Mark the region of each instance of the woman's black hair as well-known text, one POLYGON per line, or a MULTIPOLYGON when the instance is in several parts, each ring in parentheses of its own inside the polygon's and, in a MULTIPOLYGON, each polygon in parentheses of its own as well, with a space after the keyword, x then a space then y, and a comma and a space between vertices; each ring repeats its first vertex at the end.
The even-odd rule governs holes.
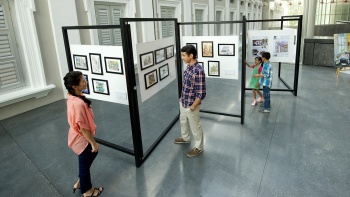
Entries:
POLYGON ((260 66, 263 67, 263 62, 261 57, 258 56, 254 58, 257 59, 261 62, 260 66))
POLYGON ((84 96, 78 95, 76 95, 74 91, 73 86, 78 86, 80 83, 81 77, 84 75, 79 71, 72 71, 68 73, 67 73, 65 77, 63 78, 64 80, 64 84, 69 93, 74 96, 81 98, 88 106, 89 107, 91 107, 91 101, 84 96))

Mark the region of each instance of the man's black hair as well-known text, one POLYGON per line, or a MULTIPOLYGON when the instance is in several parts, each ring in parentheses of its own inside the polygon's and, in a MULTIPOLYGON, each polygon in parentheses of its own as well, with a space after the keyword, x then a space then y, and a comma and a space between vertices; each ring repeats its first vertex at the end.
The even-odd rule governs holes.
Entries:
POLYGON ((197 59, 197 52, 196 48, 192 45, 187 45, 183 47, 182 46, 181 52, 185 52, 188 56, 191 54, 193 54, 193 59, 197 59))

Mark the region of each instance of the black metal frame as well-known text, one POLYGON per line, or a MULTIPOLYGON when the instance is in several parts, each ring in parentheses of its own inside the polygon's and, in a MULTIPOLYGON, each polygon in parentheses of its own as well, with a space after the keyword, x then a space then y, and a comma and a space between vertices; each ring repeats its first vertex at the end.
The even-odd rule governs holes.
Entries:
MULTIPOLYGON (((298 21, 297 36, 296 52, 295 63, 295 72, 294 77, 293 88, 289 85, 287 83, 280 75, 281 73, 281 62, 279 62, 278 77, 283 84, 288 88, 286 89, 278 89, 272 88, 271 91, 288 91, 292 92, 295 96, 297 96, 298 86, 299 70, 300 52, 301 44, 302 24, 302 20, 303 16, 301 15, 294 15, 292 16, 282 16, 281 19, 260 20, 247 20, 247 22, 267 22, 280 21, 281 23, 281 29, 283 29, 283 22, 286 21, 298 21)), ((247 90, 252 90, 252 88, 244 88, 247 90)), ((245 70, 244 66, 243 65, 242 70, 244 69, 245 70)))
MULTIPOLYGON (((298 38, 297 47, 296 70, 296 77, 298 76, 299 64, 299 59, 301 31, 301 26, 302 16, 289 16, 292 17, 300 17, 297 19, 290 19, 256 20, 247 21, 244 15, 242 21, 200 22, 196 22, 178 23, 176 18, 120 18, 120 25, 107 25, 85 26, 70 26, 62 27, 63 36, 69 72, 73 70, 73 65, 71 57, 71 52, 69 43, 68 30, 97 29, 121 28, 122 44, 124 55, 124 64, 127 86, 127 90, 129 105, 130 117, 134 150, 129 149, 113 143, 97 138, 95 138, 97 142, 109 147, 134 156, 136 167, 140 167, 142 164, 179 119, 179 113, 151 146, 150 148, 143 153, 142 139, 138 103, 137 99, 136 82, 134 64, 134 59, 130 26, 129 22, 149 22, 172 21, 174 22, 175 30, 175 38, 176 55, 178 83, 178 97, 181 97, 182 77, 182 70, 180 49, 180 25, 214 24, 223 24, 242 23, 242 50, 242 60, 246 59, 246 23, 249 22, 282 21, 280 22, 291 20, 298 20, 298 38)), ((245 104, 245 90, 250 89, 245 87, 246 75, 246 68, 243 60, 242 63, 241 92, 241 114, 232 114, 217 112, 206 110, 201 110, 201 112, 207 113, 241 118, 241 124, 244 124, 245 104)), ((272 91, 294 91, 296 97, 297 91, 297 87, 298 81, 294 81, 294 90, 293 90, 285 84, 289 89, 287 90, 276 90, 272 89, 272 91)))
MULTIPOLYGON (((179 118, 179 113, 168 126, 145 153, 143 153, 143 148, 138 103, 137 98, 136 83, 133 54, 131 34, 129 22, 164 21, 174 21, 176 43, 180 43, 180 39, 179 28, 177 24, 177 19, 171 18, 144 18, 140 19, 124 18, 120 18, 120 25, 106 25, 84 26, 68 26, 62 27, 63 36, 66 53, 66 55, 69 71, 73 71, 73 65, 71 57, 71 53, 68 34, 68 30, 97 29, 104 29, 117 28, 121 29, 122 43, 124 54, 124 58, 125 64, 124 64, 127 86, 127 90, 129 105, 130 117, 132 134, 133 142, 133 146, 134 150, 129 149, 124 147, 107 141, 99 138, 95 138, 97 142, 101 144, 120 151, 126 153, 135 157, 135 161, 136 167, 140 167, 142 164, 148 157, 155 148, 178 120, 179 118)), ((180 55, 181 54, 177 53, 177 59, 181 59, 180 55)), ((180 46, 176 45, 177 51, 180 51, 180 46)), ((177 85, 181 85, 181 80, 179 80, 177 85)), ((177 91, 181 94, 181 89, 177 91)))
MULTIPOLYGON (((212 114, 228 116, 241 118, 241 124, 244 124, 244 117, 245 105, 244 107, 245 99, 245 86, 246 76, 245 72, 246 72, 245 68, 244 61, 242 61, 242 68, 241 91, 241 114, 232 114, 213 111, 202 109, 199 111, 202 112, 212 114)), ((188 25, 209 24, 227 24, 238 23, 242 23, 242 43, 246 43, 246 19, 244 15, 242 21, 222 21, 216 22, 218 21, 206 22, 183 22, 177 24, 179 25, 188 25)), ((242 59, 246 59, 246 48, 245 44, 242 44, 242 59)), ((182 70, 181 69, 181 61, 176 61, 178 62, 178 69, 182 70)), ((179 72, 179 78, 181 77, 182 79, 182 74, 183 73, 179 72)), ((179 83, 179 87, 183 86, 179 83)), ((179 92, 179 98, 181 93, 182 92, 179 92)), ((183 79, 179 80, 181 82, 182 80, 183 79)), ((182 59, 178 58, 178 60, 182 59)), ((187 43, 182 43, 185 44, 187 43)), ((181 50, 176 50, 179 51, 181 50)))

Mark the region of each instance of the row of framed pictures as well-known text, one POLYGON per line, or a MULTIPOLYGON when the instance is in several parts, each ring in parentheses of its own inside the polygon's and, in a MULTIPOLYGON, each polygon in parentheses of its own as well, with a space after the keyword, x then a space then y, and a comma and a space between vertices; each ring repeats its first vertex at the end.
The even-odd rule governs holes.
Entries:
MULTIPOLYGON (((212 76, 219 77, 220 75, 220 61, 208 61, 208 76, 212 76)), ((199 63, 202 67, 203 69, 204 67, 204 62, 198 62, 198 65, 199 63)))
MULTIPOLYGON (((144 73, 145 87, 147 89, 158 83, 158 78, 157 69, 155 69, 145 74, 144 73)), ((159 77, 160 81, 164 79, 169 76, 169 65, 167 64, 164 65, 158 68, 159 73, 159 77)))
MULTIPOLYGON (((99 94, 110 95, 108 82, 107 80, 97 79, 92 78, 92 80, 93 92, 99 94)), ((88 75, 84 74, 84 80, 85 78, 87 88, 82 91, 85 94, 90 94, 89 80, 88 75)))
MULTIPOLYGON (((235 44, 218 44, 218 56, 235 56, 235 44)), ((213 41, 202 41, 201 44, 202 57, 212 57, 214 56, 213 41)), ((198 51, 197 44, 198 43, 186 43, 186 45, 193 45, 198 51)))
POLYGON ((170 45, 170 46, 153 51, 141 54, 140 57, 140 66, 141 70, 143 70, 150 67, 154 65, 162 62, 173 57, 174 57, 174 45, 170 45))
MULTIPOLYGON (((112 57, 104 57, 104 60, 106 73, 111 73, 124 75, 123 69, 122 58, 112 57)), ((101 54, 93 53, 89 53, 90 65, 92 74, 103 75, 103 72, 101 54)), ((74 68, 78 70, 89 70, 88 64, 87 57, 86 55, 73 55, 74 64, 74 68)))

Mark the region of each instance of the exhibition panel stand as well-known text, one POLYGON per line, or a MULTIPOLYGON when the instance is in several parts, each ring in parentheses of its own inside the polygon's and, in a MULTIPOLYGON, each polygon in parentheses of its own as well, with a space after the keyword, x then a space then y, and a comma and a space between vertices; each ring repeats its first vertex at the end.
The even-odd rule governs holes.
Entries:
MULTIPOLYGON (((283 30, 283 22, 286 21, 296 21, 298 22, 296 40, 296 48, 295 61, 294 76, 293 87, 290 86, 281 76, 281 62, 279 62, 278 77, 283 84, 288 88, 286 89, 280 89, 272 88, 271 91, 288 91, 292 92, 295 96, 297 96, 298 84, 299 68, 300 54, 301 41, 302 25, 302 15, 296 15, 294 16, 284 16, 283 15, 281 19, 259 20, 247 20, 247 23, 252 22, 281 22, 281 30, 283 30)), ((247 90, 252 90, 252 88, 244 88, 247 90)), ((242 71, 244 66, 243 67, 242 65, 242 71)))
MULTIPOLYGON (((245 104, 244 106, 245 98, 245 88, 246 74, 246 70, 243 60, 242 62, 242 66, 241 87, 241 114, 231 114, 217 111, 213 111, 204 109, 202 109, 199 111, 206 113, 220 115, 233 117, 237 117, 241 119, 241 124, 244 124, 244 118, 245 104)), ((184 25, 207 25, 211 24, 213 25, 230 24, 234 24, 234 23, 238 24, 242 24, 243 28, 242 29, 242 43, 247 43, 246 42, 246 19, 244 15, 242 21, 224 21, 216 22, 218 21, 202 22, 184 22, 178 23, 179 26, 184 25)), ((246 45, 242 44, 242 59, 246 59, 246 45)), ((181 59, 179 56, 178 63, 178 68, 182 69, 181 63, 181 59)), ((181 77, 182 73, 180 72, 179 78, 181 77)), ((186 43, 182 43, 183 46, 186 43)), ((208 75, 210 71, 208 69, 208 75)), ((240 43, 236 43, 234 44, 238 44, 240 43)))
MULTIPOLYGON (((162 133, 144 154, 143 148, 141 130, 139 109, 137 95, 134 60, 131 33, 129 22, 154 22, 169 21, 173 23, 175 28, 175 35, 176 43, 180 43, 179 39, 180 37, 177 23, 177 19, 161 18, 157 19, 153 18, 133 19, 127 18, 120 18, 120 25, 109 25, 87 26, 67 26, 62 28, 67 60, 69 71, 74 71, 73 64, 71 46, 69 42, 68 31, 71 30, 89 30, 94 29, 98 30, 109 29, 120 29, 122 40, 122 51, 124 62, 126 86, 127 86, 127 97, 129 109, 133 144, 133 150, 102 139, 96 138, 95 136, 96 141, 101 144, 128 154, 135 157, 135 163, 137 167, 140 167, 147 158, 176 122, 179 118, 179 114, 176 115, 171 122, 162 133)), ((106 86, 94 91, 101 91, 98 93, 102 94, 106 91, 110 92, 108 89, 108 83, 105 84, 99 83, 106 86)), ((121 59, 119 63, 114 61, 112 66, 109 70, 114 68, 113 66, 123 64, 121 59)), ((176 44, 176 50, 180 52, 180 46, 176 44)), ((176 54, 176 59, 181 59, 180 54, 176 54)), ((182 85, 180 80, 178 80, 178 88, 182 85)), ((177 68, 178 77, 181 68, 177 68)), ((178 93, 180 96, 181 92, 181 88, 179 88, 178 93)), ((98 81, 103 83, 103 80, 98 81)), ((75 62, 74 66, 77 67, 75 62)))

